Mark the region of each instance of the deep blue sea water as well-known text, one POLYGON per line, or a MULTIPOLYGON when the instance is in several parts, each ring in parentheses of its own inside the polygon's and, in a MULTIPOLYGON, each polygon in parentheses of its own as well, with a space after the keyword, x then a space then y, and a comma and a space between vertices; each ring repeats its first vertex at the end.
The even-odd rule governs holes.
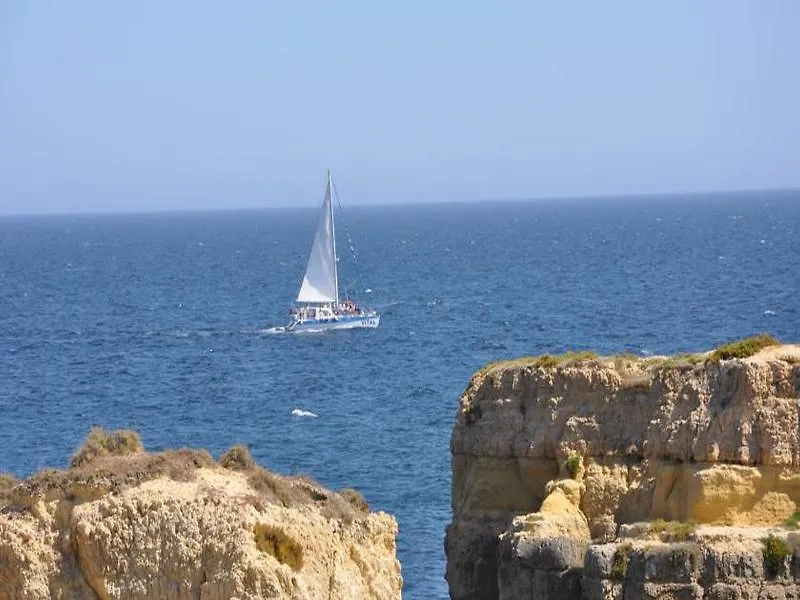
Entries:
POLYGON ((2 218, 0 224, 0 468, 24 476, 44 467, 63 467, 92 425, 137 428, 148 448, 203 446, 216 455, 237 442, 247 443, 258 460, 276 471, 308 473, 332 488, 360 488, 372 507, 396 514, 400 524, 399 550, 407 599, 447 598, 442 532, 449 519, 450 470, 449 437, 458 399, 472 372, 489 360, 585 347, 609 353, 625 350, 646 354, 696 350, 764 330, 787 340, 800 341, 800 192, 679 197, 345 208, 344 220, 358 252, 362 284, 353 283, 355 270, 346 254, 342 258, 343 280, 384 315, 379 330, 278 336, 259 333, 263 328, 284 323, 301 278, 317 217, 316 209, 181 214, 2 218), (318 419, 291 416, 295 407, 314 411, 318 419))

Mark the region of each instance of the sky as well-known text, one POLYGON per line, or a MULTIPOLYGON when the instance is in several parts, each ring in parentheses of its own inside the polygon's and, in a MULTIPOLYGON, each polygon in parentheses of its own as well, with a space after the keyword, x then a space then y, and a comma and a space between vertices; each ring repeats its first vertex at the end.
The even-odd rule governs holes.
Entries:
POLYGON ((796 0, 502 1, 362 2, 182 1, 0 0, 0 214, 99 212, 308 206, 321 203, 326 169, 331 169, 344 204, 429 202, 800 187, 800 3, 796 0))

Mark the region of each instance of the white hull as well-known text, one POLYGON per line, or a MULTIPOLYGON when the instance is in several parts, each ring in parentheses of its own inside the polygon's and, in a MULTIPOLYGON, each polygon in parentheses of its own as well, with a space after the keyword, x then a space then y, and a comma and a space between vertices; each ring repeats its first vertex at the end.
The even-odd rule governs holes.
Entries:
POLYGON ((376 329, 379 325, 381 315, 373 314, 369 315, 347 316, 324 321, 311 319, 296 321, 285 327, 284 330, 288 332, 311 332, 335 330, 356 329, 376 329))

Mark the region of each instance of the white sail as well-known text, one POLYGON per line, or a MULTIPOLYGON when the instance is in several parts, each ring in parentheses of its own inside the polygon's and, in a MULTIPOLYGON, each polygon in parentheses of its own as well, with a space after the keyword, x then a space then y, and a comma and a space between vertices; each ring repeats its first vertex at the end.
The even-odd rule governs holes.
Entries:
POLYGON ((300 290, 297 297, 297 302, 312 303, 338 303, 338 287, 332 200, 331 195, 331 179, 329 174, 321 213, 315 236, 300 290))

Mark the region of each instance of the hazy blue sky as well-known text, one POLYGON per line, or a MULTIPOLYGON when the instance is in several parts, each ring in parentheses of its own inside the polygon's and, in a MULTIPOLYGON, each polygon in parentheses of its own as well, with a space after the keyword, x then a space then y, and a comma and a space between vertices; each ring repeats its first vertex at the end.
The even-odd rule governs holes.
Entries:
POLYGON ((320 202, 325 169, 331 167, 344 203, 407 202, 800 186, 800 0, 710 0, 543 2, 404 1, 400 2, 269 2, 0 0, 0 213, 137 210, 315 204, 320 202))

